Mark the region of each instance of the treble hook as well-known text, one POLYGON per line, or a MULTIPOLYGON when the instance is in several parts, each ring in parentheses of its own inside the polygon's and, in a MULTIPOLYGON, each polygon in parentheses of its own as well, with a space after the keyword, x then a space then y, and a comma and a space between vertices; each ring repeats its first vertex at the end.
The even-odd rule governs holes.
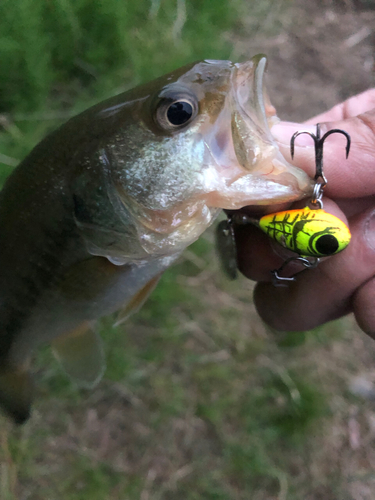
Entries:
POLYGON ((306 131, 298 131, 294 133, 291 139, 290 146, 291 155, 292 159, 294 158, 295 140, 299 135, 306 134, 310 136, 313 139, 315 148, 315 157, 316 173, 314 178, 315 182, 322 178, 321 186, 321 190, 327 185, 327 180, 323 172, 323 145, 328 136, 335 133, 339 133, 345 136, 347 140, 346 151, 346 158, 348 158, 351 142, 350 135, 346 131, 339 129, 334 129, 330 130, 323 135, 323 137, 320 137, 320 124, 315 125, 317 130, 316 135, 310 132, 306 131))
POLYGON ((296 281, 296 276, 300 273, 306 269, 312 269, 317 267, 320 262, 320 259, 315 257, 311 260, 302 256, 297 257, 291 257, 284 262, 278 269, 271 271, 272 277, 272 281, 274 286, 279 287, 279 286, 284 287, 288 285, 288 282, 296 281), (291 262, 299 262, 303 265, 305 269, 296 273, 290 277, 286 277, 280 276, 281 271, 291 262))

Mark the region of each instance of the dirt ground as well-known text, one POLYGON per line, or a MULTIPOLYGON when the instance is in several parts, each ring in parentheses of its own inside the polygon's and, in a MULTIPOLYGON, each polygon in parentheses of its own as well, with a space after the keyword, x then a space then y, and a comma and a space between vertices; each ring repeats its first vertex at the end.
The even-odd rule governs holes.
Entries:
MULTIPOLYGON (((271 97, 280 117, 287 120, 300 121, 311 117, 354 95, 375 85, 374 55, 375 39, 375 2, 343 0, 299 0, 278 19, 284 28, 274 37, 261 33, 251 43, 251 53, 264 52, 269 59, 267 86, 271 97)), ((238 52, 242 54, 249 51, 249 41, 238 39, 236 45, 238 52)), ((275 23, 273 17, 278 15, 277 10, 270 13, 269 23, 275 23)))

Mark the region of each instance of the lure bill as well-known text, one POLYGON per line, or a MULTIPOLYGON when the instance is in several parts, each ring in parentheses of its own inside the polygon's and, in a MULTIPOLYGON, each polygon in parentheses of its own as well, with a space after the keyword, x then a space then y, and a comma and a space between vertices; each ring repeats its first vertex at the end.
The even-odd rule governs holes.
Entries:
POLYGON ((339 219, 321 209, 312 209, 306 207, 302 209, 284 211, 267 215, 260 218, 258 225, 263 232, 286 248, 304 257, 324 257, 336 254, 345 249, 349 243, 351 236, 349 228, 339 219))

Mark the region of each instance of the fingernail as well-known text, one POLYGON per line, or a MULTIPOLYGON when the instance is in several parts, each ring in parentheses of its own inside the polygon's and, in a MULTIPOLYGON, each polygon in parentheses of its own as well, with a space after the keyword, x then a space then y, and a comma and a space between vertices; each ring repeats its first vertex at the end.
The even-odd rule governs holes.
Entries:
POLYGON ((365 222, 365 237, 369 246, 374 250, 375 250, 375 209, 369 216, 365 222))
MULTIPOLYGON (((302 131, 311 133, 316 134, 316 126, 310 125, 304 125, 299 123, 289 122, 279 122, 271 128, 271 133, 277 142, 289 146, 292 135, 297 131, 302 132, 302 131)), ((310 146, 313 147, 314 145, 313 139, 309 136, 304 133, 296 138, 295 143, 295 147, 306 147, 310 146)))

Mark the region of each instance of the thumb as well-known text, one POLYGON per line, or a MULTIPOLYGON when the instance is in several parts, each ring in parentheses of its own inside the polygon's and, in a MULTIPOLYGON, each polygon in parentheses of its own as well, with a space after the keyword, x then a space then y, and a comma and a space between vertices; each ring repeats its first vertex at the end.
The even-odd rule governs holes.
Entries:
MULTIPOLYGON (((331 134, 324 143, 323 159, 324 163, 324 172, 328 180, 328 184, 325 193, 332 198, 352 198, 369 196, 375 193, 375 109, 357 116, 337 121, 321 123, 321 136, 331 129, 341 129, 347 132, 351 138, 351 146, 348 159, 346 159, 346 138, 341 134, 331 134)), ((290 162, 306 171, 312 178, 315 174, 315 153, 313 139, 307 135, 297 136, 295 143, 294 160, 291 159, 290 150, 290 139, 295 131, 308 131, 316 134, 316 126, 287 122, 281 122, 272 127, 271 131, 279 146, 282 153, 290 162)))

